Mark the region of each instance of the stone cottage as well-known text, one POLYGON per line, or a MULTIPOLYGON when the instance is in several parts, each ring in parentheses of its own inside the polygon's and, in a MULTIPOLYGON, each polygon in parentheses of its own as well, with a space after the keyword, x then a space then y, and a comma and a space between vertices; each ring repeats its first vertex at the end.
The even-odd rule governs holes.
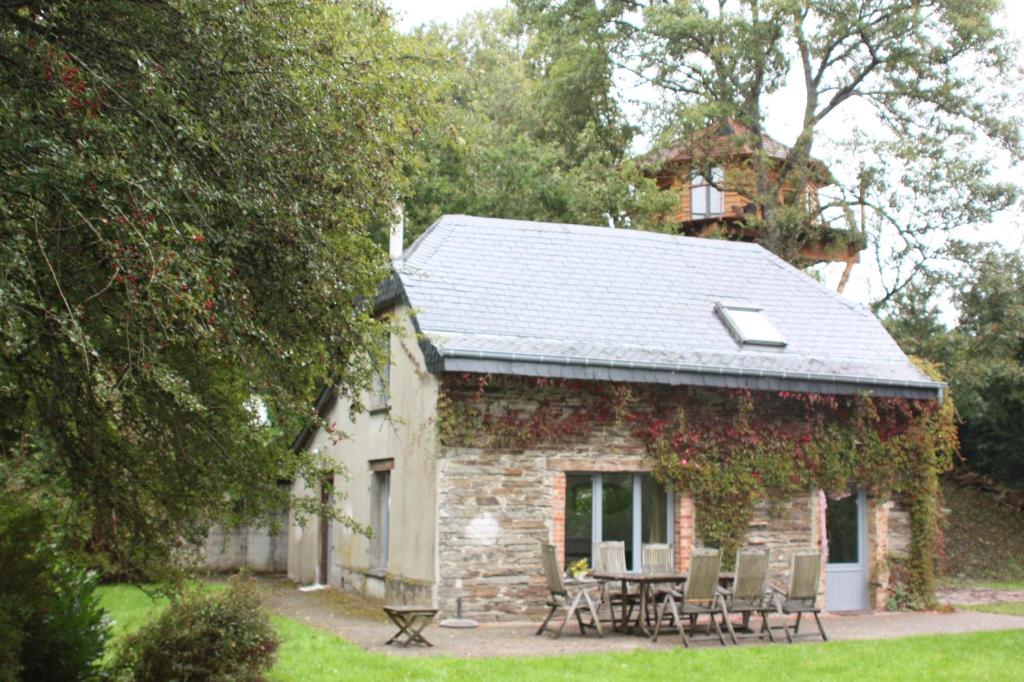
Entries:
MULTIPOLYGON (((915 369, 871 312, 839 296, 769 252, 753 244, 594 227, 445 215, 394 261, 394 272, 375 302, 378 314, 392 316, 404 332, 390 338, 390 363, 366 411, 355 416, 326 388, 317 403, 318 411, 348 437, 338 440, 324 432, 305 431, 296 445, 324 452, 337 465, 320 489, 296 492, 320 496, 375 531, 369 538, 324 520, 290 526, 287 572, 294 581, 326 583, 390 601, 434 604, 448 614, 462 596, 467 614, 478 619, 515 618, 535 613, 545 598, 539 544, 553 541, 565 562, 590 557, 594 542, 625 540, 631 569, 641 570, 639 548, 646 542, 670 542, 679 569, 684 569, 697 538, 693 498, 658 481, 643 444, 615 415, 606 397, 623 385, 649 387, 643 399, 655 404, 691 387, 939 400, 944 388, 915 369), (528 436, 533 429, 558 430, 557 444, 528 436), (563 416, 546 425, 535 416, 553 410, 563 416), (478 421, 459 423, 469 403, 478 421), (485 425, 494 438, 476 438, 485 425)), ((827 505, 822 492, 811 491, 755 508, 746 541, 771 548, 775 577, 780 580, 794 549, 829 549, 823 588, 828 610, 857 610, 881 606, 886 554, 891 541, 888 521, 894 503, 855 491, 827 505)))

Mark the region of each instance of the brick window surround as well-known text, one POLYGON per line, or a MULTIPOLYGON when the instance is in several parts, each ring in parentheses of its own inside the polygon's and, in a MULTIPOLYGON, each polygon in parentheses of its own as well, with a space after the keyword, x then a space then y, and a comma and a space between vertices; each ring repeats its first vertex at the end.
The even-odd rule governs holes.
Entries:
MULTIPOLYGON (((695 538, 695 512, 692 497, 678 493, 674 495, 673 539, 674 549, 674 559, 676 570, 683 571, 687 568, 695 538)), ((565 509, 566 487, 566 469, 560 468, 552 473, 551 508, 551 531, 550 542, 556 547, 560 565, 564 567, 565 563, 565 509)), ((580 466, 578 470, 595 471, 593 464, 589 466, 580 466)), ((630 469, 631 473, 642 472, 646 469, 630 469)))

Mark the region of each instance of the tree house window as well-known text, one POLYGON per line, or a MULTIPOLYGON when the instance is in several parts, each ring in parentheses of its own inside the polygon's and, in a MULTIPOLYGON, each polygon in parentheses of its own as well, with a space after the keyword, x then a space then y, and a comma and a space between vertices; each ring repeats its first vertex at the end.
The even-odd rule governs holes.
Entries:
POLYGON ((711 168, 711 180, 700 174, 695 174, 691 180, 691 218, 695 220, 721 216, 724 214, 724 193, 721 189, 724 178, 724 172, 721 167, 711 168))

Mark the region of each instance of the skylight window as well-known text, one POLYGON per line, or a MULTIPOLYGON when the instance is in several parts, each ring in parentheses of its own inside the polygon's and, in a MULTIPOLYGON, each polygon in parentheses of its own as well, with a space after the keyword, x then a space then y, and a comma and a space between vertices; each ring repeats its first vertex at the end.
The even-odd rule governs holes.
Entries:
POLYGON ((738 342, 744 345, 753 345, 779 347, 787 346, 785 339, 759 306, 737 303, 717 303, 715 309, 738 342))

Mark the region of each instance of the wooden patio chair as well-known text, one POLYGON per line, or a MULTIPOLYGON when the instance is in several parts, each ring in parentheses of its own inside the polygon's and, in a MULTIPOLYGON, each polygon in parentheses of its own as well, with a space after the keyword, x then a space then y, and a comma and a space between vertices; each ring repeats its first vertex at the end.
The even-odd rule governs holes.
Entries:
MULTIPOLYGON (((661 543, 649 543, 642 546, 642 572, 649 575, 670 574, 675 572, 675 568, 670 545, 661 543)), ((644 613, 648 626, 653 625, 653 618, 657 612, 657 605, 663 597, 660 590, 653 590, 651 602, 647 605, 654 609, 654 613, 644 613)))
POLYGON ((682 592, 672 589, 662 590, 663 597, 659 608, 652 640, 657 640, 666 612, 670 613, 679 629, 684 646, 689 647, 689 638, 681 617, 687 617, 692 628, 696 627, 700 615, 709 616, 709 630, 713 626, 720 642, 724 646, 726 642, 717 616, 721 615, 726 625, 733 643, 737 644, 723 593, 719 587, 721 556, 719 550, 706 548, 700 549, 695 548, 692 554, 686 582, 682 592))
MULTIPOLYGON (((769 563, 769 552, 767 548, 750 548, 737 551, 734 580, 731 589, 724 591, 726 605, 729 613, 742 615, 742 628, 748 631, 751 614, 764 614, 766 610, 772 608, 770 594, 767 588, 767 578, 769 563)), ((762 628, 757 635, 759 639, 767 629, 769 639, 774 642, 774 636, 769 628, 765 628, 762 622, 762 628)))
POLYGON ((642 548, 642 566, 644 574, 669 574, 675 571, 671 550, 671 547, 667 544, 660 544, 652 543, 650 544, 644 544, 642 548))
MULTIPOLYGON (((819 617, 821 609, 817 604, 821 567, 821 552, 813 552, 798 552, 793 555, 788 590, 784 591, 776 586, 769 585, 774 605, 774 612, 782 616, 796 614, 796 620, 792 635, 785 618, 782 625, 788 642, 792 643, 794 636, 798 635, 801 618, 804 613, 812 613, 823 641, 829 641, 819 617)), ((763 620, 762 629, 772 630, 767 617, 767 608, 762 614, 763 620)))
POLYGON ((565 581, 559 566, 556 546, 549 544, 542 544, 543 567, 550 598, 546 603, 550 610, 545 619, 535 634, 539 636, 548 629, 548 625, 558 609, 564 609, 566 613, 564 620, 554 633, 555 638, 559 637, 567 624, 575 617, 579 626, 581 634, 585 635, 587 629, 594 629, 599 637, 603 636, 596 606, 590 595, 590 589, 597 587, 598 583, 591 581, 565 581), (585 621, 581 612, 584 607, 589 614, 591 619, 585 621))
MULTIPOLYGON (((612 623, 620 623, 624 626, 628 623, 639 600, 639 594, 634 591, 623 592, 621 583, 605 583, 601 593, 602 603, 608 603, 612 623), (620 619, 616 619, 615 612, 616 606, 619 610, 620 619)), ((593 572, 598 573, 628 573, 625 551, 625 543, 621 541, 605 541, 597 544, 595 548, 593 572)))

